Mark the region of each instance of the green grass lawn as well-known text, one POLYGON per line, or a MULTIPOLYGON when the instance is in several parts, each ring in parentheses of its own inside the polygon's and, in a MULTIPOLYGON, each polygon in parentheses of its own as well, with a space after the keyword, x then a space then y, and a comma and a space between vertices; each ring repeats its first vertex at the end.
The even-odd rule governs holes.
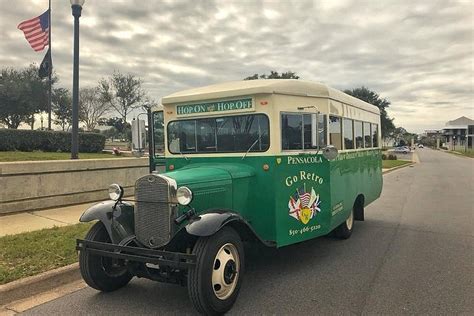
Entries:
MULTIPOLYGON (((0 150, 0 162, 25 161, 51 160, 66 160, 70 159, 71 155, 69 152, 45 152, 37 151, 29 152, 11 151, 1 152, 0 150)), ((118 158, 123 156, 118 156, 107 153, 79 153, 79 159, 89 159, 112 158, 118 158)))
POLYGON ((0 237, 0 284, 4 284, 22 278, 38 274, 53 269, 71 264, 78 260, 77 252, 75 249, 75 240, 78 238, 83 238, 93 223, 81 223, 70 226, 58 227, 8 236, 0 237))
POLYGON ((384 168, 388 169, 400 166, 411 163, 410 161, 398 160, 382 160, 382 168, 384 168))

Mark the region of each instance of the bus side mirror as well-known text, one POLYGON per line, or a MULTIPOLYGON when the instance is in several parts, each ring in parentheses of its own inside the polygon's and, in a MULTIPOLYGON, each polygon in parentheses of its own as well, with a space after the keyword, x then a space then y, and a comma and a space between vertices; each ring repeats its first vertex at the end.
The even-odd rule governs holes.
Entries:
POLYGON ((138 119, 133 119, 131 128, 132 132, 132 151, 136 157, 140 157, 143 156, 146 145, 146 130, 145 121, 138 118, 138 119))
POLYGON ((330 161, 335 159, 338 155, 338 149, 335 147, 331 145, 329 145, 323 149, 323 155, 326 159, 330 161))

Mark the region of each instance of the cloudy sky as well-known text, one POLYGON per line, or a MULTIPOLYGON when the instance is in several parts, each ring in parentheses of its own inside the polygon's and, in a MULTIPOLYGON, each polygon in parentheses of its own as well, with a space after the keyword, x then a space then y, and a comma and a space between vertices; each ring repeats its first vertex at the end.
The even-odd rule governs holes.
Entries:
MULTIPOLYGON (((445 122, 463 115, 474 118, 473 72, 474 58, 474 1, 425 0, 367 1, 326 0, 318 1, 183 1, 179 0, 153 1, 86 0, 81 17, 81 34, 80 87, 95 85, 100 78, 109 76, 115 69, 141 77, 149 94, 156 99, 178 90, 225 81, 238 80, 255 73, 268 73, 272 70, 296 72, 302 79, 322 82, 339 89, 355 88, 364 85, 392 102, 388 115, 395 118, 395 124, 413 132, 442 127, 445 122)), ((41 14, 48 6, 48 0, 0 0, 0 67, 25 67, 33 62, 40 63, 45 52, 34 53, 16 26, 22 21, 41 14)), ((72 22, 71 9, 68 0, 52 0, 52 45, 54 69, 60 78, 60 85, 71 89, 72 71, 72 22)))

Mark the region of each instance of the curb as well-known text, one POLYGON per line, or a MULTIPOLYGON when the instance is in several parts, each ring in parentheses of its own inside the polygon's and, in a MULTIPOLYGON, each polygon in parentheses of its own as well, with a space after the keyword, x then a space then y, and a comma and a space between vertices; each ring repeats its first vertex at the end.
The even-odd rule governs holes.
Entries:
POLYGON ((59 286, 79 280, 81 277, 78 262, 70 265, 42 273, 41 274, 17 280, 0 286, 0 306, 22 299, 27 298, 40 293, 51 290, 59 286))
POLYGON ((439 150, 442 152, 446 153, 460 157, 471 159, 473 158, 468 156, 461 154, 463 153, 459 153, 455 151, 445 150, 439 150))
POLYGON ((413 162, 399 166, 391 168, 383 172, 383 174, 386 174, 396 170, 401 169, 406 167, 415 165, 416 163, 417 162, 413 162))

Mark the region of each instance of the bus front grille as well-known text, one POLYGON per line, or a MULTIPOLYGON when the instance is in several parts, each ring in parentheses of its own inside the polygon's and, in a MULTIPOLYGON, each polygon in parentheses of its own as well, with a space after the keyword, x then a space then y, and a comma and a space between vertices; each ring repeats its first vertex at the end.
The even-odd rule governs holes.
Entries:
POLYGON ((170 186, 166 180, 158 175, 150 174, 137 180, 135 186, 135 234, 139 242, 150 248, 157 248, 166 245, 169 241, 171 237, 172 213, 171 203, 169 205, 170 195, 170 186))

